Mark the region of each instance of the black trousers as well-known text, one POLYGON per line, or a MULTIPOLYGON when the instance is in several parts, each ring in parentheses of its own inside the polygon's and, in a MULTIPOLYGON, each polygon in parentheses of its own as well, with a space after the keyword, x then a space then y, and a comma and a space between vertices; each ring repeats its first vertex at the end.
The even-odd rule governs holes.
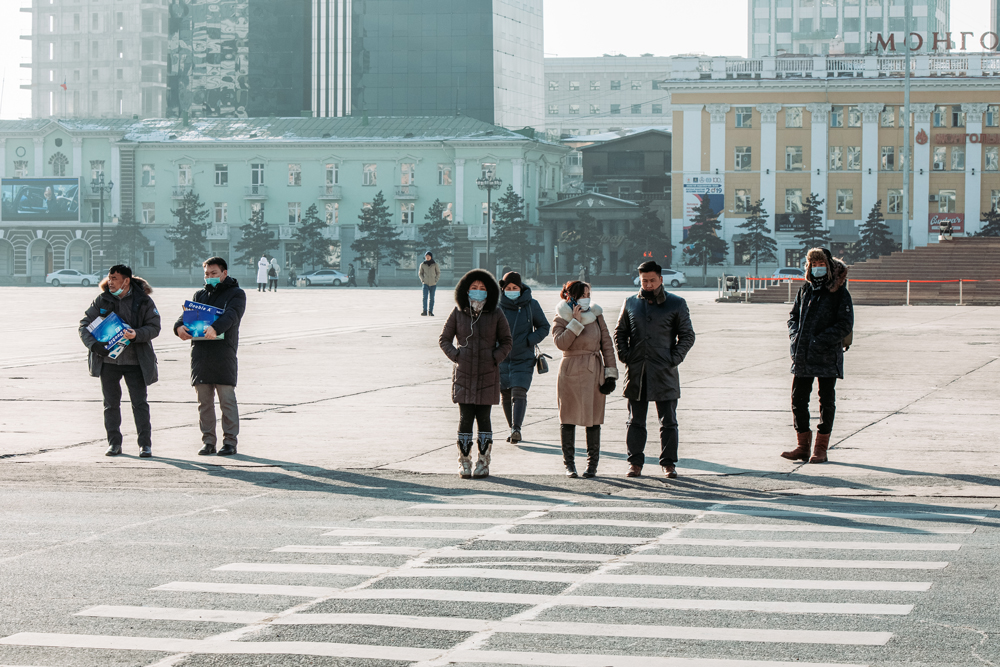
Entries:
MULTIPOLYGON (((647 429, 646 424, 650 400, 646 400, 645 377, 643 382, 640 400, 629 400, 629 418, 627 422, 626 444, 629 464, 642 467, 645 461, 644 451, 647 438, 647 429)), ((655 401, 659 426, 660 446, 659 465, 675 464, 678 460, 679 429, 676 416, 677 400, 655 401)))
POLYGON ((473 423, 475 421, 478 427, 480 433, 488 432, 492 434, 491 415, 492 405, 459 404, 460 414, 459 433, 472 433, 473 423))
MULTIPOLYGON (((791 397, 794 429, 799 433, 805 433, 810 431, 810 418, 809 405, 814 377, 793 376, 792 393, 791 397)), ((821 421, 816 431, 821 434, 831 434, 836 411, 836 387, 837 378, 818 378, 819 394, 819 404, 821 421)))
POLYGON ((127 387, 138 437, 139 446, 151 445, 151 427, 149 406, 147 400, 147 388, 140 367, 136 365, 117 365, 104 363, 100 378, 103 392, 104 420, 109 444, 122 444, 123 438, 120 430, 122 418, 120 405, 122 396, 121 380, 124 379, 127 387))

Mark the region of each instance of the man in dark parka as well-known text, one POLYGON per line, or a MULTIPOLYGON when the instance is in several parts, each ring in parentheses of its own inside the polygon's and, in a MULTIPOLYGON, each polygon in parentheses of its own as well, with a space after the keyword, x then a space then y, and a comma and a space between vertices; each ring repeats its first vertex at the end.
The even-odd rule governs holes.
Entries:
POLYGON ((615 341, 619 360, 627 367, 623 395, 629 399, 629 418, 626 438, 629 464, 628 477, 639 477, 645 459, 644 450, 647 436, 646 421, 649 401, 655 402, 658 415, 661 448, 659 462, 667 477, 676 478, 679 433, 676 415, 677 403, 680 397, 679 367, 696 340, 685 300, 669 293, 663 288, 662 268, 651 260, 638 266, 641 283, 641 292, 625 300, 615 331, 615 341))
MULTIPOLYGON (((238 365, 237 355, 240 323, 246 307, 246 296, 235 278, 228 276, 227 261, 218 257, 212 257, 203 263, 206 286, 194 294, 193 301, 213 306, 224 311, 206 331, 204 339, 193 339, 191 353, 191 382, 197 392, 203 446, 198 455, 216 454, 216 426, 215 397, 217 393, 222 413, 223 446, 217 453, 223 456, 236 454, 239 429, 239 415, 235 389, 237 383, 238 365)), ((184 325, 183 316, 174 323, 174 333, 183 340, 192 340, 191 334, 184 325)))

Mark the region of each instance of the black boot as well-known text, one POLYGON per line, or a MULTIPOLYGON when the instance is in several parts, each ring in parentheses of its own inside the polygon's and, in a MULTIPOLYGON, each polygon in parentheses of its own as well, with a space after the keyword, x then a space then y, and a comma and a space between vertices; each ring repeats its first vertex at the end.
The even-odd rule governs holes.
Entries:
POLYGON ((512 401, 512 429, 511 442, 514 443, 520 442, 522 438, 521 434, 521 430, 526 411, 526 398, 514 398, 512 401))
POLYGON ((578 477, 575 465, 575 425, 569 424, 561 424, 561 439, 563 458, 567 477, 574 478, 578 477))
MULTIPOLYGON (((511 395, 509 390, 501 390, 501 402, 504 414, 509 428, 512 426, 512 404, 511 395)), ((507 442, 511 442, 511 438, 509 435, 506 439, 507 442)))
POLYGON ((581 475, 585 478, 592 478, 596 476, 600 451, 600 424, 586 428, 586 432, 588 463, 586 471, 581 475))

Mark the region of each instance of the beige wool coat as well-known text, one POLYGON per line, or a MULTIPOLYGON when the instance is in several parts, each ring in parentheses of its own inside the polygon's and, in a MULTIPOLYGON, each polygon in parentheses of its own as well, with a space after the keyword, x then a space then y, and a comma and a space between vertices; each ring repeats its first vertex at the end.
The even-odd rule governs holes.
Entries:
POLYGON ((582 314, 583 322, 573 319, 571 306, 565 300, 558 305, 552 331, 555 344, 563 353, 557 380, 557 395, 560 423, 586 426, 603 425, 605 411, 606 396, 598 390, 607 378, 618 378, 613 342, 600 307, 595 305, 582 314))

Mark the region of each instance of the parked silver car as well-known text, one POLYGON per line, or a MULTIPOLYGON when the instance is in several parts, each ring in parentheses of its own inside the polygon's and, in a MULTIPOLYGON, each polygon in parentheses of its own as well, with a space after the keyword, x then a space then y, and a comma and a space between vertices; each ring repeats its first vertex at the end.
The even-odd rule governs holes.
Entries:
MULTIPOLYGON (((687 280, 684 273, 670 269, 662 269, 662 275, 664 284, 668 284, 672 287, 676 288, 687 284, 687 280)), ((634 280, 634 285, 639 286, 641 282, 640 277, 637 276, 634 280)))
POLYGON ((46 275, 45 282, 53 286, 68 285, 80 285, 85 287, 100 284, 101 276, 94 274, 84 274, 79 271, 71 269, 64 269, 46 275))
POLYGON ((347 283, 348 279, 347 275, 339 271, 332 269, 322 269, 317 271, 300 276, 300 279, 305 279, 306 286, 317 285, 327 285, 340 286, 347 283))

